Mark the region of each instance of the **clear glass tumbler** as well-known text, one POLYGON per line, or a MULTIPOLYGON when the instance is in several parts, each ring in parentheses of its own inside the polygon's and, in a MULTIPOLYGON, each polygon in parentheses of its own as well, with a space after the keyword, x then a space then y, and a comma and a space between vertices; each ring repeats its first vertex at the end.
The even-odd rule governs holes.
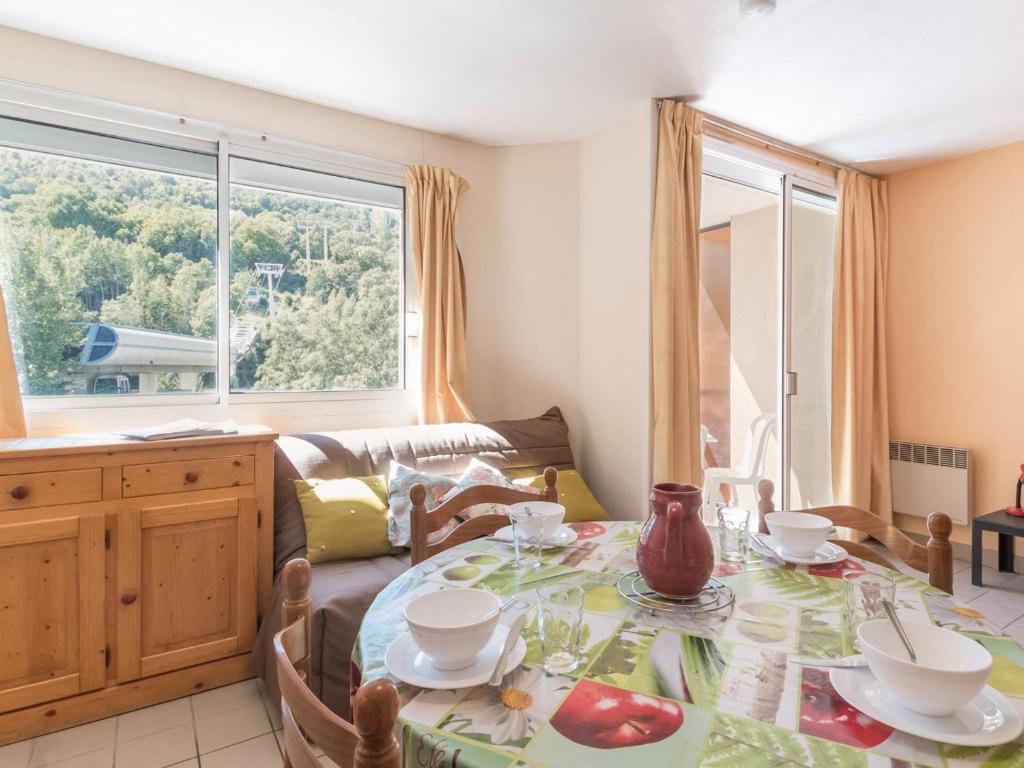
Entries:
POLYGON ((523 508, 510 508, 509 515, 513 530, 513 542, 516 561, 515 566, 516 570, 528 570, 539 566, 540 562, 544 523, 544 515, 532 513, 529 507, 523 508))
POLYGON ((717 518, 719 534, 720 556, 722 560, 733 562, 743 562, 747 559, 751 512, 747 508, 720 505, 717 509, 717 518))
POLYGON ((544 668, 549 673, 567 673, 575 670, 579 662, 584 591, 578 586, 560 583, 554 583, 538 587, 539 626, 544 668))
POLYGON ((883 601, 888 600, 895 603, 895 580, 883 575, 860 570, 846 570, 841 574, 844 585, 847 624, 852 647, 856 647, 857 630, 861 623, 875 619, 885 618, 886 614, 883 607, 883 601))

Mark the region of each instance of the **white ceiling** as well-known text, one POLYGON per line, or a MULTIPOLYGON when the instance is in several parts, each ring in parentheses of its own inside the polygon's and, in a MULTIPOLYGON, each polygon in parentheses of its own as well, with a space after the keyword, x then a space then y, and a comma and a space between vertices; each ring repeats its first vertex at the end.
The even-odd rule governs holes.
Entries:
POLYGON ((879 170, 1024 139, 1024 3, 1017 0, 778 0, 779 8, 769 19, 740 18, 735 0, 263 0, 101 0, 5 0, 0 6, 2 24, 400 123, 498 145, 576 140, 603 128, 651 96, 685 96, 707 112, 847 162, 879 170))

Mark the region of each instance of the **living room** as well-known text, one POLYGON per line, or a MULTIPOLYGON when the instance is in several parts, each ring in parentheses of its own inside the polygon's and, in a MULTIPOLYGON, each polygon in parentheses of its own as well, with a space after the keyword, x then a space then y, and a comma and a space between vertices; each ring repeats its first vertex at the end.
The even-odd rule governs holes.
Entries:
POLYGON ((0 767, 350 765, 566 765, 576 761, 670 765, 1012 765, 1024 755, 1024 577, 1016 576, 1024 448, 1014 290, 1024 276, 1024 139, 1018 3, 901 3, 869 8, 807 0, 723 0, 716 2, 345 3, 298 8, 183 2, 173 8, 9 0, 0 14, 0 767), (982 653, 976 689, 941 714, 914 697, 952 683, 982 653), (918 652, 909 685, 874 655, 876 640, 903 663, 902 635, 918 652), (466 659, 452 661, 472 622, 483 632, 466 659))

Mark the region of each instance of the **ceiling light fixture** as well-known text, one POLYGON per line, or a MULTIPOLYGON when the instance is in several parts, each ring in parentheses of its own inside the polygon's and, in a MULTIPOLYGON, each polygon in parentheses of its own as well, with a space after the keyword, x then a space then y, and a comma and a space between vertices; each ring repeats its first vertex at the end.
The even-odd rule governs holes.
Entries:
POLYGON ((764 18, 771 16, 776 7, 777 0, 739 0, 739 8, 740 14, 747 17, 764 18))

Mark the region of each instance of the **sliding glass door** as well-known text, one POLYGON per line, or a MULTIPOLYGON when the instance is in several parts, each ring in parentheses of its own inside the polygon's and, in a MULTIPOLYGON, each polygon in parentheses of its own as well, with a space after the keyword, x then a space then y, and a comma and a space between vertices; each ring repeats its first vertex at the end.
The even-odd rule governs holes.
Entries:
POLYGON ((793 508, 831 503, 829 439, 832 291, 835 201, 831 185, 746 159, 706 150, 701 204, 700 321, 702 450, 709 515, 718 500, 755 506, 757 480, 767 477, 776 484, 776 504, 793 508))

